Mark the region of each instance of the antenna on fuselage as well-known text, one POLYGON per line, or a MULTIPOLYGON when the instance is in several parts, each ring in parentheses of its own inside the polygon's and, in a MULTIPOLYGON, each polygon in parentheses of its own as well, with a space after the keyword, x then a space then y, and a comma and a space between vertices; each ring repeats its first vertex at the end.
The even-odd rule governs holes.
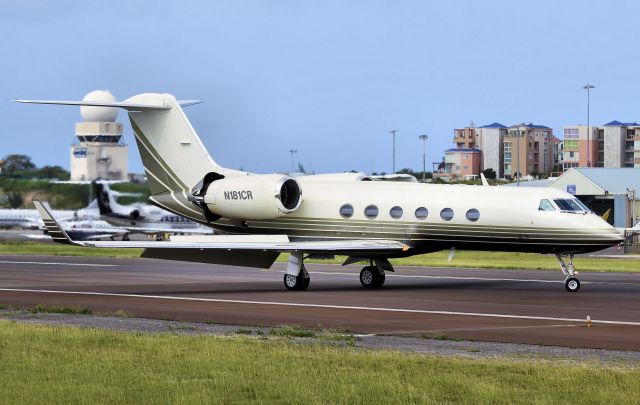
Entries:
POLYGON ((489 186, 489 184, 484 174, 482 173, 480 173, 480 176, 482 181, 482 185, 485 186, 489 186))

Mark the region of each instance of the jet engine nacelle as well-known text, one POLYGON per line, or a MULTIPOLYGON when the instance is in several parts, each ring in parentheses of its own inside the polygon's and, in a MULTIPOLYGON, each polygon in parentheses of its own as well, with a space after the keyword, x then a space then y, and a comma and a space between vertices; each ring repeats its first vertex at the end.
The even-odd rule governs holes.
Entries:
POLYGON ((298 209, 302 201, 302 192, 299 183, 294 179, 287 176, 275 174, 271 175, 252 175, 240 177, 225 178, 213 181, 208 187, 204 198, 207 208, 213 213, 222 217, 240 219, 268 219, 280 217, 293 212, 298 209))

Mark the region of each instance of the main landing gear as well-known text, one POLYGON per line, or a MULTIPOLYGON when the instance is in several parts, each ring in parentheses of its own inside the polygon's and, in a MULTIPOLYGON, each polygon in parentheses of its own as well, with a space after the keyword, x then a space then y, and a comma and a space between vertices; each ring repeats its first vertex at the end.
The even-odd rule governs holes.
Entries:
MULTIPOLYGON (((349 257, 342 265, 346 265, 368 260, 370 265, 364 267, 360 273, 360 282, 365 289, 376 289, 382 287, 385 281, 385 271, 395 272, 387 258, 374 258, 372 259, 349 257)), ((303 263, 304 258, 302 253, 295 252, 290 254, 286 272, 283 278, 284 285, 287 290, 305 290, 309 287, 310 281, 310 277, 303 263)))
POLYGON ((384 272, 379 270, 377 266, 365 266, 360 273, 360 281, 363 287, 367 289, 371 289, 378 288, 382 287, 385 281, 385 276, 384 272))
POLYGON ((288 261, 287 270, 283 278, 284 284, 287 290, 306 290, 310 283, 310 277, 304 266, 303 259, 303 253, 291 253, 288 261))
POLYGON ((310 283, 310 278, 309 274, 303 266, 300 272, 297 276, 291 274, 285 273, 284 278, 284 284, 287 290, 306 290, 310 283))
MULTIPOLYGON (((364 267, 360 273, 360 282, 365 289, 376 289, 382 287, 385 281, 385 272, 388 271, 394 272, 394 270, 387 258, 376 258, 374 259, 370 259, 370 265, 364 267)), ((344 264, 348 264, 349 259, 344 264)))
POLYGON ((569 292, 577 292, 580 288, 580 284, 579 280, 575 276, 578 274, 574 267, 573 262, 573 254, 556 254, 560 267, 563 273, 566 277, 564 282, 566 290, 569 292))

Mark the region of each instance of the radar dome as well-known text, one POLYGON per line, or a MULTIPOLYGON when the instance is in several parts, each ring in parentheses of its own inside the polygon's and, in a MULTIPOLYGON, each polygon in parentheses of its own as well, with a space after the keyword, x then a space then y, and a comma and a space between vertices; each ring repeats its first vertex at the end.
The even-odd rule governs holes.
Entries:
MULTIPOLYGON (((82 117, 85 122, 114 122, 117 117, 118 111, 117 107, 107 107, 85 106, 80 106, 80 112, 82 117)), ((87 94, 82 101, 112 102, 117 100, 108 90, 96 90, 87 94)))

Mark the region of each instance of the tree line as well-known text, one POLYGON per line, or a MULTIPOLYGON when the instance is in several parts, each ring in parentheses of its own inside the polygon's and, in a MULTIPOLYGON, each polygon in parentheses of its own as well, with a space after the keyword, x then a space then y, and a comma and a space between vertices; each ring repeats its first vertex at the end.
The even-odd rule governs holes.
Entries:
POLYGON ((70 180, 70 173, 60 166, 54 165, 55 166, 47 165, 41 167, 37 167, 29 156, 22 154, 10 154, 0 161, 0 176, 5 178, 28 179, 70 180))

